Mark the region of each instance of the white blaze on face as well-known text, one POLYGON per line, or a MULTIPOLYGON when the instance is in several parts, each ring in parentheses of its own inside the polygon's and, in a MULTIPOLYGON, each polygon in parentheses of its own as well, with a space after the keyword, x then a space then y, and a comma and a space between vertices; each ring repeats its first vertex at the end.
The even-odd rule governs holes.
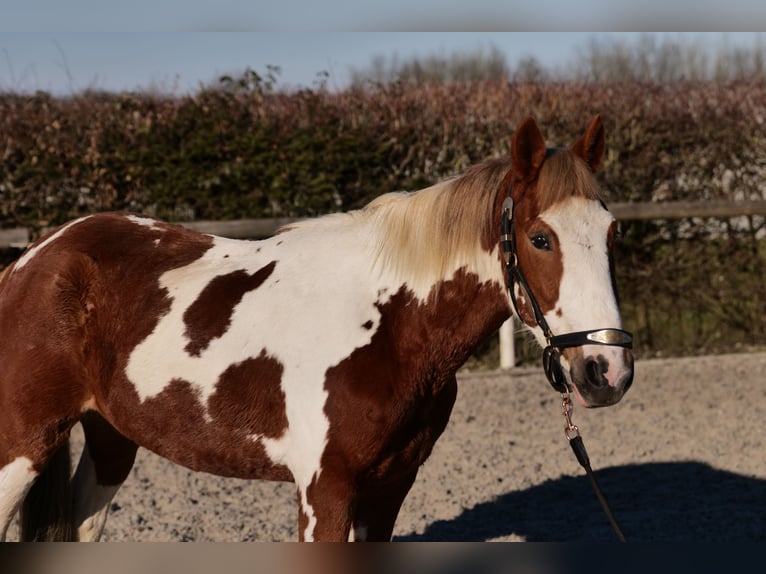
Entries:
MULTIPOLYGON (((559 240, 563 266, 563 273, 559 289, 559 300, 552 310, 545 315, 553 333, 557 334, 605 328, 623 328, 612 281, 607 243, 609 228, 615 218, 596 200, 588 200, 578 197, 571 197, 547 210, 540 216, 555 232, 559 240)), ((623 348, 614 346, 586 345, 581 348, 586 357, 602 355, 614 365, 622 365, 623 348)), ((610 369, 611 373, 606 374, 608 380, 615 369, 610 369)))

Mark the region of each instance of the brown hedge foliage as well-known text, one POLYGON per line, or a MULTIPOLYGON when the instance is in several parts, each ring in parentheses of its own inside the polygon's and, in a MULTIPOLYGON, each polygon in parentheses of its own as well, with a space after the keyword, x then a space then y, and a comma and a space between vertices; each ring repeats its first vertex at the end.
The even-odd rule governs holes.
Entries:
MULTIPOLYGON (((607 127, 607 158, 600 176, 607 201, 764 198, 766 173, 766 86, 763 82, 650 84, 518 83, 491 81, 415 86, 394 83, 332 92, 323 87, 286 94, 256 79, 229 83, 182 97, 135 93, 112 94, 88 92, 60 99, 46 94, 0 94, 0 225, 41 228, 98 210, 131 210, 174 220, 313 215, 354 208, 387 191, 420 188, 484 159, 507 153, 514 127, 526 116, 535 116, 551 145, 573 143, 596 112, 601 114, 607 127)), ((620 282, 628 327, 637 331, 640 353, 691 353, 765 344, 764 255, 761 218, 740 221, 630 223, 620 250, 620 282)))
POLYGON ((766 87, 763 83, 654 85, 628 84, 521 84, 490 82, 412 86, 389 84, 367 89, 355 88, 337 93, 321 89, 288 94, 249 86, 238 90, 208 89, 180 98, 130 93, 121 94, 87 93, 59 99, 40 92, 34 95, 0 94, 0 193, 3 226, 56 224, 94 210, 133 209, 173 219, 308 215, 356 207, 387 190, 419 187, 464 169, 468 164, 507 152, 514 125, 528 115, 536 117, 552 144, 571 142, 596 112, 603 115, 608 132, 608 156, 602 176, 609 200, 640 201, 692 198, 760 197, 766 159, 766 87))

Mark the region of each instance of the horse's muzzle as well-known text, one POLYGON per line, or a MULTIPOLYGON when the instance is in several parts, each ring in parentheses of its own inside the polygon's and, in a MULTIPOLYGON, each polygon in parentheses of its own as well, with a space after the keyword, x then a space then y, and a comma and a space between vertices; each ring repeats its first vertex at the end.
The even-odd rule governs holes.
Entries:
POLYGON ((588 346, 572 349, 567 349, 564 353, 570 365, 570 379, 573 385, 575 394, 582 405, 588 407, 599 407, 612 405, 620 401, 632 384, 634 372, 633 368, 634 362, 632 353, 628 348, 596 346, 588 346))

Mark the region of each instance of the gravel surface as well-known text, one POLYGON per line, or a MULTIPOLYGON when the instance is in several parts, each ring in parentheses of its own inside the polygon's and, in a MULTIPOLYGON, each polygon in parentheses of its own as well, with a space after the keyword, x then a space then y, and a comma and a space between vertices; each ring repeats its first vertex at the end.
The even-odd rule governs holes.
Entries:
MULTIPOLYGON (((629 541, 766 540, 766 450, 763 445, 766 414, 766 352, 692 358, 637 361, 634 385, 618 406, 592 410, 575 408, 574 421, 580 428, 598 480, 629 541)), ((615 538, 584 473, 565 442, 559 397, 548 385, 539 368, 503 372, 463 373, 451 421, 403 505, 395 531, 395 541, 611 541, 615 538)), ((188 471, 141 449, 132 474, 114 500, 103 539, 109 541, 296 541, 297 508, 294 484, 228 479, 188 471)))

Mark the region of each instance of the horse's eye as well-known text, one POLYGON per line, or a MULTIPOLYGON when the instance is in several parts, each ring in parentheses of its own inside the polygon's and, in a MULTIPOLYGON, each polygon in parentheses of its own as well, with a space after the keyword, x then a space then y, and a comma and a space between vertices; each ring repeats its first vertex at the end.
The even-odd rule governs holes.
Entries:
POLYGON ((551 251, 551 245, 549 237, 545 234, 541 232, 538 232, 529 237, 532 244, 536 249, 546 251, 551 251))

